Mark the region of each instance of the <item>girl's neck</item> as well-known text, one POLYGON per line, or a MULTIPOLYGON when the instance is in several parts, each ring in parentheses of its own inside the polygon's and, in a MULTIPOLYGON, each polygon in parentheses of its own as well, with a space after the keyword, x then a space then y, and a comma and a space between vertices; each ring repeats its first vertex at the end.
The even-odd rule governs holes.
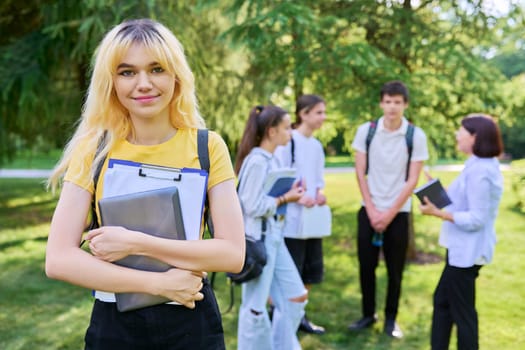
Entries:
POLYGON ((277 146, 268 140, 267 139, 263 139, 265 140, 262 140, 260 145, 258 146, 261 148, 269 152, 269 153, 273 154, 277 146))
POLYGON ((128 141, 133 144, 142 145, 154 145, 163 143, 167 141, 173 137, 176 133, 177 129, 170 125, 167 126, 163 125, 161 126, 157 124, 142 123, 138 125, 134 122, 134 133, 128 136, 128 141))
POLYGON ((298 126, 296 130, 298 130, 303 136, 307 137, 311 137, 314 131, 314 130, 307 125, 303 122, 298 126))

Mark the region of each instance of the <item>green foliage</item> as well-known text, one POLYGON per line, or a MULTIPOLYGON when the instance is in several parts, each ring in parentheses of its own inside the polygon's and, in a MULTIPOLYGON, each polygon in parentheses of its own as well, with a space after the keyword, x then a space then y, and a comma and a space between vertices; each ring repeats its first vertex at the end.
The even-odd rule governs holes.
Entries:
POLYGON ((438 157, 456 157, 454 131, 461 117, 471 112, 479 111, 495 115, 506 126, 508 150, 516 156, 523 148, 521 143, 524 96, 512 97, 514 87, 502 73, 521 66, 516 63, 523 46, 524 17, 522 7, 508 0, 509 13, 495 16, 487 1, 467 0, 459 2, 441 1, 333 1, 191 0, 174 2, 167 0, 90 0, 75 2, 63 0, 32 0, 23 3, 7 0, 0 5, 0 28, 3 34, 0 45, 0 163, 19 149, 46 146, 62 146, 70 135, 78 118, 89 77, 89 66, 93 50, 109 27, 127 18, 150 17, 159 20, 173 30, 183 44, 196 78, 200 107, 209 127, 220 132, 234 154, 250 109, 257 104, 276 103, 293 112, 296 96, 305 93, 318 93, 326 99, 329 118, 317 135, 325 146, 338 153, 348 152, 358 124, 379 117, 378 92, 384 81, 396 79, 405 81, 411 90, 411 102, 406 115, 426 131, 433 153, 438 157), (491 61, 486 60, 495 52, 507 55, 491 61), (506 57, 512 57, 512 61, 501 61, 506 57))
POLYGON ((144 17, 149 17, 159 20, 174 31, 184 45, 188 58, 196 76, 198 91, 203 113, 212 128, 220 130, 226 138, 235 141, 239 138, 240 116, 236 109, 244 105, 235 101, 244 84, 242 76, 227 67, 235 66, 235 52, 228 51, 226 46, 216 38, 221 30, 220 8, 207 9, 205 13, 199 11, 197 1, 175 2, 164 0, 135 1, 113 0, 90 0, 77 2, 59 0, 44 2, 34 1, 31 13, 36 24, 22 33, 12 27, 7 27, 6 36, 10 39, 0 50, 0 82, 3 87, 0 97, 0 163, 14 154, 17 150, 33 147, 39 135, 56 147, 62 147, 71 134, 80 113, 83 95, 88 85, 90 61, 95 47, 109 28, 125 19, 144 17), (18 145, 20 149, 14 146, 13 140, 19 140, 18 145))
POLYGON ((292 105, 296 97, 304 92, 313 92, 323 95, 328 102, 329 120, 319 138, 326 144, 337 135, 343 135, 344 142, 342 147, 338 141, 338 152, 348 150, 357 124, 377 117, 381 112, 378 107, 378 91, 385 81, 399 79, 407 83, 412 93, 408 117, 427 131, 431 145, 439 156, 455 156, 454 131, 461 117, 473 111, 500 114, 505 104, 500 92, 504 77, 495 69, 487 64, 479 52, 496 37, 495 26, 506 19, 496 19, 486 12, 483 2, 467 1, 461 4, 440 1, 424 2, 415 6, 410 2, 373 2, 361 0, 349 2, 266 2, 248 0, 237 1, 229 8, 236 22, 224 35, 237 44, 249 49, 250 69, 245 73, 258 83, 254 92, 259 100, 268 98, 275 102, 285 101, 284 105, 292 105), (282 73, 276 75, 275 67, 282 73))
POLYGON ((522 49, 518 51, 499 55, 491 59, 490 62, 502 72, 507 78, 511 78, 521 74, 525 73, 525 50, 522 49))

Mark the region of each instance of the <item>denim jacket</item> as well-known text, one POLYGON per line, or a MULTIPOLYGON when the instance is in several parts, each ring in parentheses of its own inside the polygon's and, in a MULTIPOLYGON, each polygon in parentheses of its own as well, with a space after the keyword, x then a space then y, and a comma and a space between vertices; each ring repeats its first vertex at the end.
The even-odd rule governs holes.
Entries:
POLYGON ((242 209, 246 234, 256 239, 260 239, 263 232, 263 220, 266 221, 266 233, 273 231, 277 223, 273 218, 277 208, 276 199, 264 193, 263 189, 266 178, 270 170, 276 168, 276 164, 271 153, 261 148, 255 147, 244 160, 239 175, 239 184, 238 193, 242 209))

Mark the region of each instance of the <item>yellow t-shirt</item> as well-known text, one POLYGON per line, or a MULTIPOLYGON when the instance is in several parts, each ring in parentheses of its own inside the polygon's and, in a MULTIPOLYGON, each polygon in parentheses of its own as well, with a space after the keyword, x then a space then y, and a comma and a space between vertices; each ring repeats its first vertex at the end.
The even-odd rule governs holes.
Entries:
MULTIPOLYGON (((96 198, 102 198, 104 182, 104 176, 110 158, 119 159, 154 165, 179 168, 200 168, 200 164, 197 151, 197 129, 178 129, 175 135, 166 142, 155 145, 138 145, 132 144, 125 140, 118 141, 107 156, 98 181, 96 191, 96 198)), ((210 164, 210 172, 208 180, 208 189, 224 181, 229 180, 235 177, 228 149, 224 141, 217 133, 209 131, 208 145, 210 164)), ((93 193, 94 188, 92 179, 89 171, 93 157, 78 157, 84 151, 80 145, 75 151, 63 181, 69 181, 93 193), (84 167, 81 165, 84 158, 84 167)))

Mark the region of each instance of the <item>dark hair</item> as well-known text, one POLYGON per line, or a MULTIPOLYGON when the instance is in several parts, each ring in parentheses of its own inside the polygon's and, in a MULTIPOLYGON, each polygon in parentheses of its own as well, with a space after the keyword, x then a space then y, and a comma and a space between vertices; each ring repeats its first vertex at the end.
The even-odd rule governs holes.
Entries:
POLYGON ((380 91, 380 100, 382 100, 385 94, 386 95, 393 96, 398 95, 402 95, 406 104, 409 100, 409 93, 408 89, 404 83, 400 81, 389 81, 383 85, 380 91))
POLYGON ((470 114, 461 120, 461 124, 469 133, 476 136, 473 147, 473 154, 481 158, 489 158, 499 156, 503 151, 503 144, 499 128, 491 116, 484 114, 470 114))
POLYGON ((268 105, 270 106, 257 106, 252 109, 250 113, 237 153, 235 167, 235 173, 238 175, 243 162, 246 157, 253 148, 259 146, 271 127, 275 127, 282 121, 284 116, 289 113, 280 107, 268 105))
POLYGON ((325 103, 324 99, 317 95, 310 94, 306 94, 299 97, 296 102, 296 109, 295 113, 296 117, 296 121, 293 123, 292 128, 298 127, 302 122, 302 120, 300 116, 300 112, 306 109, 306 112, 308 112, 319 103, 325 103))

